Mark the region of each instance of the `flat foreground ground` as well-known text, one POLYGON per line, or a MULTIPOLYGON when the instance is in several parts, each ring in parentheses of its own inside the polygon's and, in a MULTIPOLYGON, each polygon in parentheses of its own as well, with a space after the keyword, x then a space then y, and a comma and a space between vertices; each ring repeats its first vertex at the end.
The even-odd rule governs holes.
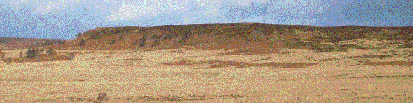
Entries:
MULTIPOLYGON (((231 52, 222 50, 188 50, 183 49, 146 51, 73 51, 61 50, 57 52, 82 52, 72 60, 13 63, 7 64, 0 61, 0 102, 97 102, 98 93, 107 93, 106 102, 169 102, 173 101, 188 102, 413 102, 413 73, 410 59, 412 49, 379 49, 371 50, 351 49, 347 52, 327 52, 317 53, 310 50, 298 49, 285 49, 280 53, 264 55, 222 55, 218 53, 231 52)), ((6 51, 6 56, 16 56, 15 51, 6 51)))

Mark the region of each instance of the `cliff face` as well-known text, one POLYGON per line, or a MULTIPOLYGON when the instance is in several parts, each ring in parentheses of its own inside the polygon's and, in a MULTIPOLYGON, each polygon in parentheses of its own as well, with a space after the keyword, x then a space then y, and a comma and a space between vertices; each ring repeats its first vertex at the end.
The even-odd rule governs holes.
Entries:
POLYGON ((169 25, 149 27, 101 27, 84 32, 75 39, 66 41, 63 45, 50 45, 47 47, 52 47, 58 49, 77 49, 100 50, 124 50, 128 49, 132 50, 139 49, 167 49, 178 48, 186 45, 193 46, 198 49, 231 49, 236 48, 242 51, 269 52, 277 52, 279 48, 292 48, 313 49, 319 47, 329 46, 321 44, 321 42, 327 42, 336 43, 340 41, 367 38, 365 39, 370 39, 374 38, 378 39, 397 40, 411 40, 413 32, 412 27, 374 27, 352 26, 330 27, 301 26, 299 25, 280 25, 253 23, 230 23, 226 24, 203 24, 181 25, 169 25))
POLYGON ((273 31, 262 24, 254 24, 211 24, 189 25, 179 25, 173 26, 169 25, 165 26, 147 27, 105 27, 87 31, 83 33, 77 38, 66 44, 66 46, 78 49, 149 49, 165 49, 178 48, 187 45, 195 46, 195 48, 202 49, 228 49, 241 47, 244 48, 248 48, 256 46, 262 48, 266 46, 271 47, 268 43, 277 44, 269 41, 271 35, 273 35, 273 31))

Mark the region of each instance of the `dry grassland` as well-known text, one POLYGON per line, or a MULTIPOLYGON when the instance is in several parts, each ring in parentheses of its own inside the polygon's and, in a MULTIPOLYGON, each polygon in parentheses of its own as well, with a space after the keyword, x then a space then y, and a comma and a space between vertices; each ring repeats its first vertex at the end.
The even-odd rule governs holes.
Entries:
MULTIPOLYGON (((351 49, 346 52, 316 52, 304 49, 285 49, 280 53, 260 55, 226 55, 224 50, 198 50, 181 48, 183 49, 143 51, 80 51, 58 50, 57 52, 61 54, 73 52, 80 52, 71 60, 46 61, 14 63, 0 63, 0 102, 99 102, 97 98, 99 93, 107 93, 106 102, 166 102, 170 101, 191 102, 413 102, 412 88, 413 84, 413 73, 410 59, 412 59, 410 48, 406 49, 393 48, 385 49, 351 49)), ((13 56, 14 51, 6 51, 6 56, 13 56)))

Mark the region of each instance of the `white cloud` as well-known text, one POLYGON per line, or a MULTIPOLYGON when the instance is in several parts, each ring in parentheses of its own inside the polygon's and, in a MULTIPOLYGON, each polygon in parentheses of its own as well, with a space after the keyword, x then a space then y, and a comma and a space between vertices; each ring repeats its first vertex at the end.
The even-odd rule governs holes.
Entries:
POLYGON ((40 14, 45 14, 53 12, 58 12, 66 8, 74 5, 75 4, 80 2, 77 0, 65 0, 53 1, 45 0, 47 1, 42 0, 38 0, 34 2, 33 2, 37 7, 34 12, 40 14))
POLYGON ((43 14, 53 12, 51 11, 55 11, 63 8, 61 6, 63 5, 59 2, 55 2, 51 1, 50 2, 35 9, 35 13, 43 14))
POLYGON ((324 3, 318 0, 296 0, 287 0, 285 1, 279 1, 273 4, 276 4, 274 5, 270 5, 273 7, 271 11, 277 12, 281 12, 283 14, 295 15, 300 16, 311 15, 323 13, 325 10, 326 7, 327 9, 330 5, 328 3, 324 3))
POLYGON ((148 1, 144 0, 146 1, 123 1, 120 6, 119 9, 111 13, 111 15, 107 16, 108 20, 111 21, 138 19, 143 19, 140 17, 153 17, 158 15, 162 13, 169 13, 178 11, 180 12, 184 12, 188 10, 187 6, 188 4, 187 2, 175 1, 158 0, 152 1, 148 1))
POLYGON ((244 6, 249 5, 250 5, 251 2, 261 4, 261 3, 265 3, 269 1, 270 0, 235 0, 232 2, 237 3, 244 6))
POLYGON ((134 18, 138 17, 137 16, 146 14, 146 12, 144 8, 135 6, 133 5, 123 5, 118 11, 114 12, 112 12, 112 15, 108 16, 108 19, 112 21, 119 20, 128 20, 134 18))
MULTIPOLYGON (((181 21, 186 24, 193 23, 203 22, 226 21, 226 19, 222 17, 223 11, 220 11, 221 5, 226 0, 198 0, 186 1, 164 0, 151 0, 127 1, 108 1, 114 3, 120 7, 114 7, 114 11, 111 11, 110 15, 106 16, 108 22, 125 21, 148 20, 155 17, 159 16, 160 14, 170 16, 179 16, 183 18, 175 18, 180 19, 175 21, 181 21)), ((293 0, 281 1, 259 0, 231 0, 230 3, 243 6, 250 5, 251 3, 258 4, 265 4, 269 8, 267 14, 262 15, 270 19, 279 16, 289 16, 296 17, 290 22, 294 23, 303 23, 295 19, 303 19, 302 22, 310 22, 305 24, 311 24, 314 22, 312 17, 325 11, 324 9, 330 6, 317 0, 293 0), (273 2, 275 3, 268 3, 273 2), (272 4, 274 5, 267 5, 272 4)), ((253 18, 248 18, 239 21, 259 22, 263 21, 261 16, 253 18)))

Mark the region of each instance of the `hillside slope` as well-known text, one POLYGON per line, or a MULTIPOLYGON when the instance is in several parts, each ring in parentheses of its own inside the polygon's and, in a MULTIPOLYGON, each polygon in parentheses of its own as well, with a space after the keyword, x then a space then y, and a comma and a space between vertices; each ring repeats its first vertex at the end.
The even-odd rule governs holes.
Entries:
POLYGON ((0 37, 0 49, 6 50, 21 49, 25 49, 31 46, 38 47, 49 45, 58 44, 64 44, 65 40, 49 39, 43 39, 31 38, 27 38, 9 37, 0 37))
POLYGON ((178 48, 186 45, 193 46, 198 49, 231 49, 236 48, 244 52, 264 53, 273 52, 278 52, 278 48, 294 48, 311 49, 323 51, 328 51, 331 49, 344 48, 337 45, 326 45, 329 43, 337 44, 341 41, 360 39, 374 39, 383 40, 404 41, 405 45, 411 45, 410 41, 413 37, 413 27, 377 27, 355 26, 320 27, 313 26, 291 25, 282 25, 255 23, 228 23, 224 24, 202 24, 180 25, 170 25, 147 27, 133 27, 129 26, 125 27, 101 27, 87 31, 79 35, 76 39, 67 41, 67 42, 61 45, 45 46, 60 49, 77 49, 100 50, 124 50, 128 49, 132 50, 141 49, 167 49, 178 48))

